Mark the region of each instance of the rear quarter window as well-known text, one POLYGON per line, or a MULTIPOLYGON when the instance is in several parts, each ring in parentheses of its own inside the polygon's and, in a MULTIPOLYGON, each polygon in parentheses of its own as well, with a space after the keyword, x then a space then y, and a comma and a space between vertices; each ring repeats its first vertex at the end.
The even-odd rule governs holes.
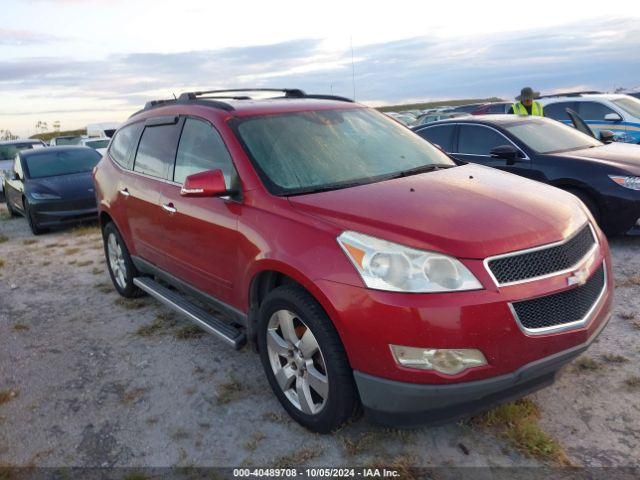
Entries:
POLYGON ((122 167, 127 169, 131 169, 134 146, 138 139, 143 125, 142 123, 134 123, 121 128, 115 135, 111 144, 109 151, 111 158, 122 167))

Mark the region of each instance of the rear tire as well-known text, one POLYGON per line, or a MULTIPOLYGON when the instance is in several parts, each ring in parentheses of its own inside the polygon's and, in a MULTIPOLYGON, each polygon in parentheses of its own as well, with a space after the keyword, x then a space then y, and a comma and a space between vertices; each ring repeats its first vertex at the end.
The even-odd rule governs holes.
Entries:
POLYGON ((109 222, 104 227, 102 232, 106 263, 113 284, 120 295, 126 298, 136 298, 141 296, 145 293, 133 283, 133 279, 140 274, 133 263, 126 245, 117 229, 113 223, 109 222))
POLYGON ((309 430, 320 433, 326 433, 336 430, 358 411, 359 400, 351 368, 338 333, 322 308, 308 292, 296 285, 285 285, 275 289, 268 294, 261 305, 257 332, 260 357, 268 380, 277 398, 291 417, 309 430))
POLYGON ((23 199, 24 210, 25 212, 25 216, 27 219, 29 226, 31 230, 34 235, 39 235, 48 231, 48 229, 39 226, 34 216, 30 206, 27 199, 23 199))

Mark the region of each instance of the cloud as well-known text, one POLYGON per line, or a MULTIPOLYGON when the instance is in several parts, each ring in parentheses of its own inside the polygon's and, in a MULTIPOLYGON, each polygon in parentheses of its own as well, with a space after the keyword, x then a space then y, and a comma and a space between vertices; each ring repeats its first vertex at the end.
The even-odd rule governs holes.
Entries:
MULTIPOLYGON (((357 47, 354 54, 357 99, 362 100, 379 100, 392 103, 408 99, 464 98, 496 95, 515 96, 522 86, 529 85, 544 92, 576 85, 597 89, 609 89, 619 85, 635 86, 639 76, 640 26, 636 20, 607 19, 598 21, 511 33, 478 35, 445 40, 427 36, 357 47)), ((82 61, 64 58, 36 58, 0 61, 0 91, 19 91, 24 95, 41 95, 55 99, 86 99, 86 104, 135 109, 148 99, 168 96, 188 89, 278 86, 303 88, 308 91, 352 96, 351 49, 327 50, 320 39, 301 39, 269 45, 169 53, 137 53, 112 55, 102 60, 82 61)))
POLYGON ((0 46, 24 46, 50 44, 51 43, 65 40, 65 38, 47 34, 44 34, 27 30, 19 30, 0 28, 0 46))

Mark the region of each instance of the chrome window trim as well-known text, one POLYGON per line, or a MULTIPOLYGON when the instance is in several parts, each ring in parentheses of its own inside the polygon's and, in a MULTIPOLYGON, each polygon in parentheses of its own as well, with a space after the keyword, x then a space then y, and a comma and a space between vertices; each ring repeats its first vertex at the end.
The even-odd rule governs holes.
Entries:
MULTIPOLYGON (((603 260, 601 264, 603 271, 604 281, 602 290, 589 310, 582 319, 568 323, 545 327, 531 329, 523 326, 513 306, 513 303, 517 303, 521 301, 534 300, 537 298, 541 298, 547 295, 517 301, 508 303, 509 308, 520 330, 527 335, 532 336, 541 335, 549 333, 555 333, 570 330, 584 326, 591 321, 596 309, 601 306, 602 299, 607 290, 607 283, 608 279, 606 262, 603 260)), ((559 293, 563 292, 555 292, 559 293)))
MULTIPOLYGON (((426 126, 423 128, 419 128, 413 131, 417 133, 428 128, 432 128, 445 125, 452 125, 459 126, 463 125, 484 127, 485 128, 492 130, 501 136, 522 153, 525 156, 518 159, 530 161, 530 157, 517 145, 513 141, 507 137, 502 132, 491 126, 478 123, 462 122, 448 122, 442 124, 426 126)), ((478 154, 457 152, 445 152, 451 155, 465 155, 489 158, 494 158, 489 155, 478 154)), ((459 141, 459 134, 458 139, 459 141)))
POLYGON ((495 285, 499 287, 504 287, 536 281, 568 273, 574 270, 592 256, 599 247, 598 237, 591 223, 587 221, 574 231, 571 235, 560 241, 531 248, 492 256, 484 259, 483 262, 485 268, 495 285), (493 260, 517 256, 533 252, 552 248, 566 243, 576 236, 583 228, 586 224, 588 225, 594 240, 594 245, 587 253, 572 266, 562 270, 539 276, 511 282, 500 283, 494 275, 489 266, 489 262, 493 260))

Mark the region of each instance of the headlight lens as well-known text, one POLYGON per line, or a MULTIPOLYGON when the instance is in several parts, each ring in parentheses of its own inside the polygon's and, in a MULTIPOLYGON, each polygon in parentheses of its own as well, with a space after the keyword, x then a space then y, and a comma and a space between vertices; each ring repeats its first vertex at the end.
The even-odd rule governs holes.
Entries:
POLYGON ((619 185, 634 190, 640 190, 640 177, 634 176, 619 176, 609 175, 609 178, 619 185))
POLYGON ((409 347, 394 345, 390 345, 391 350, 395 360, 399 365, 409 368, 413 368, 427 370, 434 370, 445 374, 454 375, 470 368, 486 365, 489 364, 481 351, 476 349, 441 349, 409 347))
POLYGON ((57 195, 48 193, 40 192, 31 192, 30 194, 32 198, 33 198, 37 200, 58 199, 63 198, 57 195))
POLYGON ((373 289, 389 291, 423 293, 474 290, 483 288, 481 284, 465 266, 455 258, 439 253, 418 250, 356 232, 346 231, 341 234, 337 240, 358 271, 366 286, 373 289))

